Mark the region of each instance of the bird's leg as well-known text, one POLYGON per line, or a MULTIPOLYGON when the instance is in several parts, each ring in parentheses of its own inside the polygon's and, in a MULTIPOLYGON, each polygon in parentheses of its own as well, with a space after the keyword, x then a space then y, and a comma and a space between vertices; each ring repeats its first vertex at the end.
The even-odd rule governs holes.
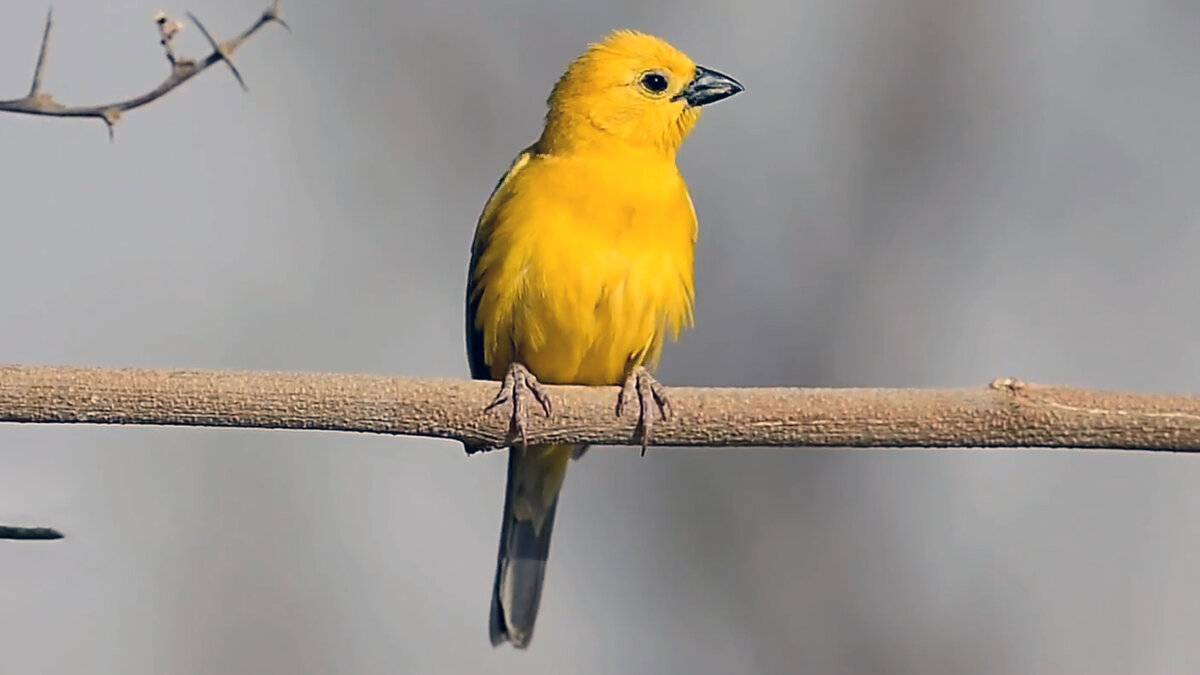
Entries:
POLYGON ((523 448, 526 444, 529 397, 535 399, 548 418, 552 411, 551 399, 546 389, 524 365, 514 362, 509 365, 496 397, 484 410, 488 412, 510 401, 512 402, 513 409, 508 436, 509 443, 519 437, 523 448))
POLYGON ((640 434, 642 442, 642 451, 643 457, 649 443, 652 442, 654 421, 653 408, 657 407, 662 419, 666 420, 672 414, 671 405, 666 393, 666 388, 654 378, 646 368, 638 365, 629 375, 620 392, 616 408, 616 415, 621 416, 628 400, 636 394, 639 404, 639 418, 634 435, 640 434))

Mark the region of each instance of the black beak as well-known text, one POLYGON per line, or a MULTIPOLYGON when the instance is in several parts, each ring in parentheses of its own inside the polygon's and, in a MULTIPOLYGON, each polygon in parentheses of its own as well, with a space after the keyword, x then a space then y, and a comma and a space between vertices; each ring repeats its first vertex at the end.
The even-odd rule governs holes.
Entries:
POLYGON ((716 71, 697 65, 694 78, 680 93, 675 96, 674 100, 682 98, 691 106, 703 106, 727 98, 744 90, 743 86, 737 81, 730 77, 716 71))

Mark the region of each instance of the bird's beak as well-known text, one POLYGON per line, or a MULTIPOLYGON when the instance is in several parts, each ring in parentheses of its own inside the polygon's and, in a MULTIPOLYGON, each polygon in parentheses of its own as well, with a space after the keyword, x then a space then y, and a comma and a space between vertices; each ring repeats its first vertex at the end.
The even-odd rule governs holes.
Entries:
POLYGON ((696 65, 695 77, 674 99, 683 99, 691 106, 698 107, 724 99, 743 91, 744 87, 736 80, 719 72, 696 65))

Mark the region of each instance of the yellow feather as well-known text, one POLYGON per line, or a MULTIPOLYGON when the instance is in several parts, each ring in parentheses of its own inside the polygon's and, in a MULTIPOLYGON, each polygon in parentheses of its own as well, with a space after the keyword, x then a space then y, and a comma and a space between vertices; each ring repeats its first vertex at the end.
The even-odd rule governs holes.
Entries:
POLYGON ((571 65, 552 93, 545 131, 537 143, 521 155, 486 206, 476 232, 477 258, 471 282, 479 303, 474 324, 484 335, 484 359, 493 377, 500 378, 513 359, 522 363, 542 382, 599 385, 620 384, 636 365, 656 366, 665 337, 692 325, 694 248, 697 224, 687 187, 675 164, 675 152, 698 116, 698 109, 666 96, 653 97, 637 87, 637 78, 646 70, 659 69, 672 75, 674 89, 690 81, 696 68, 688 57, 657 37, 620 30, 592 47, 571 65))
MULTIPOLYGON (((468 333, 473 376, 502 379, 510 365, 517 362, 546 384, 619 385, 639 366, 656 368, 664 342, 692 325, 694 297, 693 270, 697 220, 688 189, 675 163, 676 151, 699 118, 699 107, 686 101, 685 89, 700 73, 689 57, 659 38, 633 31, 617 31, 590 48, 570 65, 549 96, 545 126, 540 138, 517 158, 486 204, 476 229, 468 287, 468 333), (648 73, 667 82, 666 88, 647 85, 648 73)), ((511 450, 507 504, 493 607, 492 642, 509 639, 519 646, 528 644, 541 587, 550 526, 571 450, 570 446, 533 446, 511 450)))
POLYGON ((620 384, 635 365, 655 365, 664 334, 675 336, 692 322, 693 285, 692 278, 696 219, 686 187, 673 162, 642 150, 614 149, 602 157, 592 152, 582 157, 531 154, 494 197, 495 207, 479 226, 488 243, 476 264, 475 283, 481 298, 475 320, 485 336, 484 359, 497 379, 514 359, 527 366, 543 383, 620 384))

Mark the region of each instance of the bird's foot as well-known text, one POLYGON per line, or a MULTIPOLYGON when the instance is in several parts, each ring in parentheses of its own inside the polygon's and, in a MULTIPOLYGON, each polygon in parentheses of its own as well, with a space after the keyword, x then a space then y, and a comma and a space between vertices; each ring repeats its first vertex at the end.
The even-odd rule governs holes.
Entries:
POLYGON ((655 379, 645 367, 637 366, 626 380, 619 395, 615 415, 621 416, 628 401, 636 395, 639 405, 639 417, 634 436, 640 435, 642 442, 642 453, 644 457, 648 444, 652 442, 654 422, 653 408, 657 407, 662 419, 667 420, 672 413, 671 405, 664 386, 655 379))
POLYGON ((508 368, 498 392, 492 402, 485 409, 485 413, 511 401, 513 408, 507 442, 511 443, 519 437, 522 447, 526 446, 529 399, 533 398, 540 405, 546 416, 550 417, 552 410, 551 399, 546 389, 524 365, 514 362, 508 368))

